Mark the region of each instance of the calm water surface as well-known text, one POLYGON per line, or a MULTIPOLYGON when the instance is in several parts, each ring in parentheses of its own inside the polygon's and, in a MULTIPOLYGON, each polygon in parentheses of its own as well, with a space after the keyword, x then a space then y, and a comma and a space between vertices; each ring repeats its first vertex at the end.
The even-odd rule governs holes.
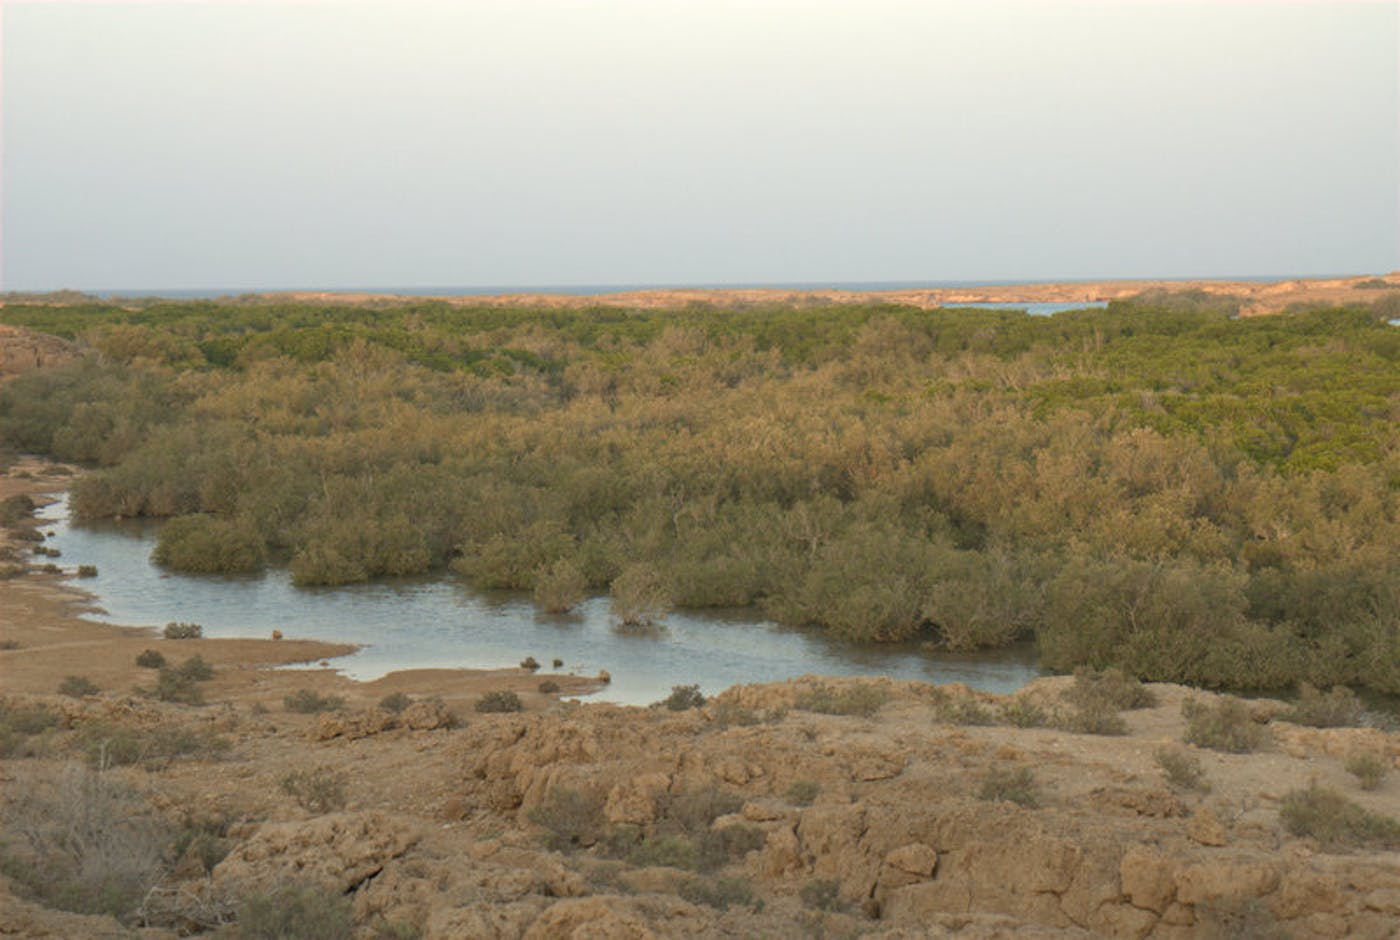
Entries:
POLYGON ((108 623, 159 626, 173 620, 197 622, 210 637, 267 636, 276 628, 288 636, 360 644, 363 649, 333 662, 344 674, 362 681, 407 668, 494 668, 514 666, 530 655, 547 667, 557 657, 565 662, 564 671, 590 675, 606 668, 614 682, 594 699, 641 705, 664 697, 674 685, 696 683, 709 695, 735 684, 776 681, 805 674, 880 675, 937 682, 959 681, 987 691, 1008 692, 1041 674, 1033 650, 1026 648, 975 655, 931 654, 916 646, 869 646, 832 641, 813 631, 787 629, 762 621, 755 612, 682 611, 671 613, 657 636, 626 636, 613 630, 606 597, 589 599, 575 614, 557 617, 536 612, 525 595, 482 594, 453 577, 405 580, 331 588, 296 588, 284 567, 251 577, 197 576, 169 574, 150 562, 157 526, 133 524, 73 525, 64 499, 43 511, 65 566, 96 564, 100 575, 76 583, 96 595, 103 612, 87 616, 108 623))

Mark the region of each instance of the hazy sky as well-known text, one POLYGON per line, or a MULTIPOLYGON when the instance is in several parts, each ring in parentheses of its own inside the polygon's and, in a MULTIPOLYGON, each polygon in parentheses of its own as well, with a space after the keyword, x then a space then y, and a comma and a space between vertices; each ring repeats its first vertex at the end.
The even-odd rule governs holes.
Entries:
POLYGON ((1002 2, 995 0, 486 0, 456 3, 44 3, 3 1, 3 258, 6 289, 220 288, 944 280, 1383 272, 1400 267, 1396 3, 1002 2))

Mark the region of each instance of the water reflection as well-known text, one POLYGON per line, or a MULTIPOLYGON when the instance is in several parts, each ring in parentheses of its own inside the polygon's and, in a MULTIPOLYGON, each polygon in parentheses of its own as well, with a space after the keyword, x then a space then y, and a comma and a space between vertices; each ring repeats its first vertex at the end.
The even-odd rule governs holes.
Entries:
POLYGON ((363 649, 334 663, 342 672, 356 679, 373 679, 391 671, 412 668, 494 668, 514 666, 529 655, 545 665, 561 658, 565 671, 588 675, 607 669, 614 682, 597 699, 639 705, 663 698, 675 684, 697 684, 709 695, 737 683, 776 681, 805 674, 847 675, 870 674, 940 682, 959 681, 988 691, 1009 692, 1040 674, 1033 649, 1025 647, 988 654, 932 654, 914 644, 870 646, 834 641, 815 631, 786 628, 762 621, 753 611, 679 611, 668 616, 661 634, 637 636, 614 630, 606 598, 592 598, 568 616, 542 614, 522 594, 477 592, 452 577, 395 580, 333 588, 296 589, 284 567, 259 576, 195 576, 168 574, 149 561, 157 528, 149 523, 72 525, 63 499, 46 510, 66 565, 95 564, 100 574, 80 584, 97 596, 102 612, 90 616, 104 622, 156 626, 175 620, 200 623, 210 637, 267 636, 276 628, 288 636, 361 644, 363 649))

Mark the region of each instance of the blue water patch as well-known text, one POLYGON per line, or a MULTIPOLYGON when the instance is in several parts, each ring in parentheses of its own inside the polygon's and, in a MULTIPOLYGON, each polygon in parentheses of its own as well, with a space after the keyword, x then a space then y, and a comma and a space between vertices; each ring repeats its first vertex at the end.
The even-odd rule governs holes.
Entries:
POLYGON ((674 685, 697 684, 707 696, 735 684, 778 681, 802 675, 880 675, 942 683, 956 680, 987 691, 1010 692, 1041 674, 1034 650, 1027 647, 964 655, 934 653, 918 645, 865 645, 835 641, 816 631, 784 628, 763 620, 753 611, 676 611, 654 635, 629 635, 615 630, 606 597, 593 597, 568 616, 543 615, 521 594, 483 594, 455 577, 387 581, 333 588, 297 588, 284 567, 251 577, 177 575, 162 570, 150 560, 158 527, 139 524, 72 525, 63 500, 43 512, 66 565, 94 564, 100 573, 81 582, 103 610, 92 619, 119 624, 159 627, 170 621, 198 622, 209 637, 268 637, 275 628, 288 637, 360 644, 363 649, 334 663, 346 676, 367 681, 397 670, 417 668, 505 668, 531 656, 545 666, 543 677, 556 657, 565 661, 563 671, 592 676, 606 669, 614 680, 596 699, 640 705, 664 698, 674 685))

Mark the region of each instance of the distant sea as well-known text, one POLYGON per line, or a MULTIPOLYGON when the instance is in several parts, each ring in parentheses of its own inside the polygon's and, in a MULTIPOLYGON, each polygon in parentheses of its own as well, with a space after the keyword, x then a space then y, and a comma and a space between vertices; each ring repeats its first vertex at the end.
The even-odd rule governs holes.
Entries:
MULTIPOLYGON (((1100 283, 1111 280, 1224 280, 1266 282, 1305 278, 1327 277, 1332 275, 1271 275, 1164 278, 1113 278, 905 281, 847 282, 843 281, 714 283, 710 284, 656 283, 577 285, 381 286, 256 287, 211 289, 97 289, 84 292, 108 298, 157 297, 177 299, 207 299, 255 293, 323 292, 384 294, 403 296, 466 296, 528 293, 549 294, 597 295, 646 290, 714 290, 739 289, 878 291, 996 287, 1052 283, 1100 283)), ((1011 304, 1019 309, 1025 304, 1011 304)))

